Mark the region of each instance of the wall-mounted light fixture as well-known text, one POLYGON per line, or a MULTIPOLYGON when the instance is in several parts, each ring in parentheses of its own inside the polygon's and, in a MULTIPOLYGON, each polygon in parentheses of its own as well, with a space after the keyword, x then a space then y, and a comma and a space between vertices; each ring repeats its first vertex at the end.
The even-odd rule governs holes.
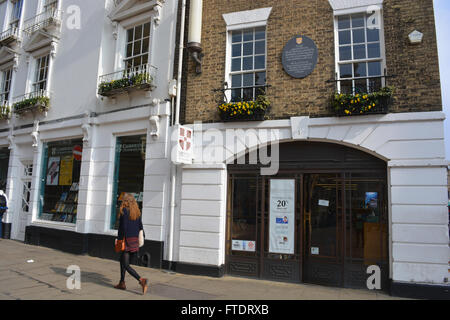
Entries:
POLYGON ((202 24, 202 0, 191 0, 190 5, 189 23, 189 27, 188 42, 187 47, 190 53, 191 58, 193 59, 196 64, 196 73, 200 74, 202 71, 202 60, 204 56, 202 52, 201 42, 202 24))

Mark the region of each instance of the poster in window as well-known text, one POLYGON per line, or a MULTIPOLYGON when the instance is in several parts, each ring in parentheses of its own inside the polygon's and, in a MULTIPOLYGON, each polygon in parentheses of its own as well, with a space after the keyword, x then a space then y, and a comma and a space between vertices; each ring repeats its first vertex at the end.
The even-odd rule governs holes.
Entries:
POLYGON ((378 206, 378 193, 376 192, 366 192, 365 201, 365 208, 376 209, 378 206))
POLYGON ((65 156, 61 159, 60 170, 59 185, 64 186, 71 186, 72 184, 73 168, 73 163, 74 159, 71 155, 69 156, 65 156))
POLYGON ((270 181, 270 218, 269 253, 290 254, 295 254, 295 180, 284 180, 274 179, 270 181))
POLYGON ((48 161, 47 174, 47 179, 46 184, 50 186, 57 186, 59 182, 60 159, 60 157, 49 157, 48 161))

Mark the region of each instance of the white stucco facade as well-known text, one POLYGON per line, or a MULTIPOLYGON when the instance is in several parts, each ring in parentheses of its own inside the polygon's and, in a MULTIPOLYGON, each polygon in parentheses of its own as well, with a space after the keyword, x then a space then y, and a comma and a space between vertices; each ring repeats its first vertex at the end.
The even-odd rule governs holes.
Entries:
POLYGON ((238 123, 197 125, 196 140, 196 160, 209 156, 212 149, 224 158, 222 162, 204 163, 196 161, 194 165, 184 165, 182 172, 182 180, 178 248, 178 260, 188 263, 220 266, 225 263, 226 214, 227 202, 227 164, 233 161, 235 154, 239 156, 266 144, 288 142, 293 140, 328 142, 340 144, 361 150, 386 161, 388 170, 389 218, 389 245, 390 279, 397 282, 429 284, 447 284, 450 253, 447 204, 448 200, 446 179, 448 162, 445 158, 444 137, 444 114, 440 112, 424 112, 365 116, 346 118, 293 118, 289 120, 264 121, 255 126, 250 123, 238 123), (258 134, 258 141, 250 139, 244 143, 242 132, 252 132, 258 134), (233 143, 235 136, 240 143, 233 143), (271 138, 270 131, 277 133, 271 138))
MULTIPOLYGON (((60 23, 56 25, 51 36, 47 36, 47 30, 40 29, 30 36, 22 32, 21 41, 15 42, 15 55, 2 51, 1 61, 6 60, 5 67, 14 62, 14 66, 9 101, 11 106, 15 102, 15 98, 28 93, 32 82, 35 57, 50 51, 50 61, 47 82, 50 99, 50 109, 46 112, 27 113, 20 116, 12 113, 11 119, 0 121, 0 147, 10 149, 7 190, 9 209, 4 221, 11 225, 11 239, 25 240, 25 227, 34 226, 86 234, 116 235, 117 231, 110 228, 114 178, 114 156, 117 136, 145 135, 147 139, 145 159, 143 210, 143 224, 148 240, 165 241, 166 233, 164 223, 167 215, 170 165, 169 144, 170 117, 172 110, 172 97, 169 93, 169 84, 173 78, 176 32, 177 1, 104 0, 100 1, 70 0, 59 0, 58 5, 62 13, 60 23), (46 142, 83 139, 83 148, 79 190, 77 219, 76 224, 39 220, 39 210, 41 190, 43 147, 46 142), (105 97, 97 94, 101 76, 124 70, 127 28, 150 22, 149 63, 155 69, 151 91, 146 89, 105 97), (26 164, 33 164, 31 187, 30 210, 24 213, 22 209, 23 183, 23 171, 26 164)), ((43 1, 24 0, 21 20, 26 21, 38 15, 43 1)), ((0 1, 0 24, 7 28, 9 11, 12 1, 0 1)))

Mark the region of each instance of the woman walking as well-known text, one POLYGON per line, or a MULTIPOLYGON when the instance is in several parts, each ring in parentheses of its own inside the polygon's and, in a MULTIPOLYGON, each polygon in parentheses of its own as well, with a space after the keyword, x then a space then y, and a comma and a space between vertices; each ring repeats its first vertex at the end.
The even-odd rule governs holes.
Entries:
POLYGON ((126 290, 125 279, 125 273, 127 272, 135 278, 139 283, 141 285, 143 294, 145 294, 148 288, 147 279, 141 278, 138 274, 130 265, 130 259, 135 258, 139 249, 139 233, 143 228, 140 210, 134 197, 129 194, 125 194, 120 208, 119 215, 120 217, 119 222, 118 239, 125 240, 125 249, 121 254, 120 262, 121 272, 121 276, 119 284, 114 287, 117 289, 126 290))

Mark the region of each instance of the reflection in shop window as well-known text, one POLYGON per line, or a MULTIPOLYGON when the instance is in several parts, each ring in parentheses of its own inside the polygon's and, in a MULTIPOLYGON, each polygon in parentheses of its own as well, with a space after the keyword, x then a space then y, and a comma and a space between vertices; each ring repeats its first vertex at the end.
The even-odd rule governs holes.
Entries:
POLYGON ((141 211, 142 210, 143 196, 144 179, 146 148, 146 135, 134 136, 118 137, 116 145, 113 199, 111 222, 111 229, 118 229, 118 216, 119 210, 124 194, 127 193, 131 194, 135 197, 141 211))
POLYGON ((256 236, 257 238, 256 229, 256 186, 257 182, 256 179, 234 179, 233 196, 233 205, 232 228, 232 248, 233 254, 242 254, 246 255, 254 253, 256 250, 256 236))

